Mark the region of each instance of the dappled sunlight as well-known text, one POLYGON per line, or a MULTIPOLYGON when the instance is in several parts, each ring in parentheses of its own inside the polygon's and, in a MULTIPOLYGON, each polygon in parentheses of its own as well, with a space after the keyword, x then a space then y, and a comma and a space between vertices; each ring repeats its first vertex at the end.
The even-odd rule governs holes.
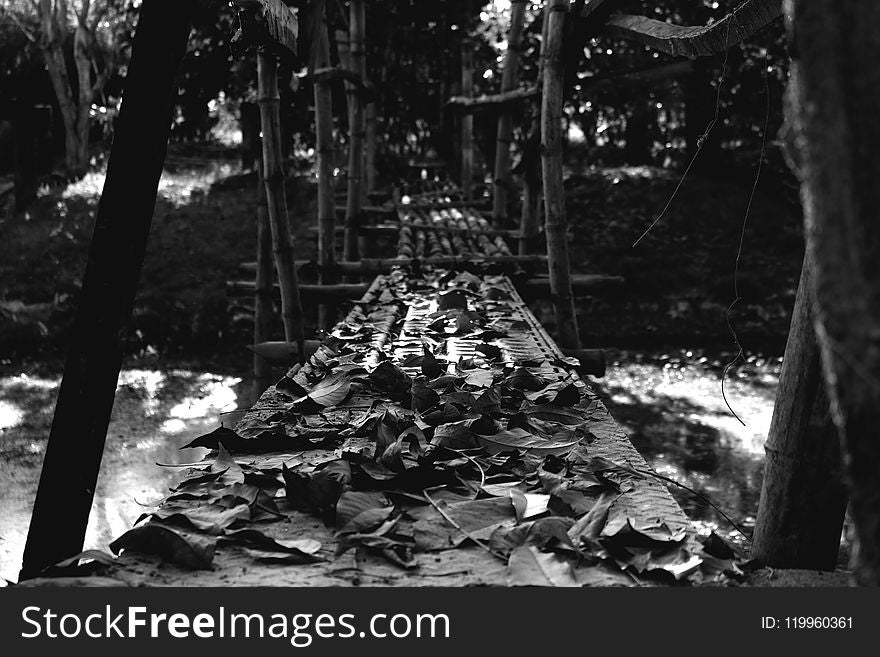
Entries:
POLYGON ((207 374, 199 375, 198 381, 200 385, 197 394, 183 400, 171 408, 169 413, 172 418, 189 419, 204 417, 210 413, 235 409, 237 396, 231 388, 241 382, 241 378, 223 377, 207 374))
MULTIPOLYGON (((160 468, 157 463, 172 465, 201 460, 207 449, 180 450, 182 445, 220 425, 223 417, 239 406, 236 388, 242 380, 237 377, 179 369, 156 369, 134 368, 121 371, 84 547, 106 549, 108 543, 128 529, 149 504, 166 495, 178 471, 176 467, 160 468)), ((47 440, 60 378, 44 378, 23 374, 0 378, 0 461, 2 468, 0 489, 0 577, 16 580, 47 440)))
MULTIPOLYGON (((175 166, 174 158, 169 157, 168 161, 173 166, 166 166, 159 181, 158 196, 176 207, 187 204, 202 194, 207 194, 212 184, 218 180, 240 172, 240 163, 233 161, 200 160, 196 163, 179 163, 175 166)), ((100 198, 106 178, 106 167, 88 172, 83 178, 66 185, 58 196, 65 201, 77 198, 89 199, 93 202, 100 198)), ((41 196, 51 195, 52 191, 48 186, 40 190, 41 196)))
POLYGON ((3 400, 0 400, 0 430, 10 429, 21 423, 24 415, 23 411, 17 406, 3 400))
MULTIPOLYGON (((749 531, 753 527, 763 471, 764 444, 769 429, 781 359, 749 358, 746 363, 730 370, 725 381, 725 392, 730 405, 746 425, 741 424, 730 412, 722 396, 720 381, 726 360, 715 360, 691 351, 680 351, 651 357, 625 353, 609 366, 605 378, 598 382, 598 387, 608 400, 608 407, 639 450, 659 474, 689 487, 708 498, 749 531)), ((703 500, 673 485, 670 490, 702 532, 715 531, 741 545, 745 539, 703 500)))

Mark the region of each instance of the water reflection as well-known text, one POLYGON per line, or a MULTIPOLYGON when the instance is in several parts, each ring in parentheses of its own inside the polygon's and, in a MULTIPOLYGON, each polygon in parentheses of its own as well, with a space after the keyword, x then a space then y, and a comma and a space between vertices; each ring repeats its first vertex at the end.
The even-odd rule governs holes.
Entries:
MULTIPOLYGON (((764 442, 769 428, 781 361, 754 356, 728 372, 724 387, 727 401, 744 423, 737 420, 728 408, 721 391, 720 380, 727 358, 712 359, 700 353, 682 351, 650 355, 621 352, 597 386, 617 421, 624 426, 634 445, 660 474, 675 480, 709 498, 749 534, 753 530, 763 474, 764 442)), ((703 531, 712 530, 742 545, 746 540, 708 504, 683 489, 673 486, 670 490, 686 512, 703 531)))
MULTIPOLYGON (((726 360, 686 351, 657 354, 620 353, 596 387, 637 448, 659 472, 707 496, 750 533, 753 527, 762 478, 764 440, 769 426, 781 359, 753 358, 729 373, 725 388, 729 402, 745 423, 744 427, 727 410, 718 382, 726 360)), ((251 404, 250 382, 232 376, 181 369, 129 369, 122 372, 85 545, 105 549, 107 544, 128 529, 146 505, 164 496, 177 475, 177 469, 156 467, 155 463, 193 462, 203 457, 205 450, 178 451, 179 446, 219 425, 220 413, 251 404)), ((16 580, 59 380, 21 375, 0 379, 0 577, 16 580)), ((745 541, 709 506, 686 491, 672 487, 672 491, 688 515, 707 533, 711 528, 741 545, 745 541)), ((239 414, 223 415, 226 424, 233 424, 239 414)))
MULTIPOLYGON (((147 505, 165 495, 176 476, 177 468, 157 468, 156 463, 173 464, 200 460, 207 451, 200 449, 180 451, 179 447, 218 425, 221 413, 248 403, 249 390, 238 377, 178 369, 169 370, 127 369, 121 373, 86 539, 86 548, 106 549, 107 544, 130 527, 147 505)), ((22 375, 0 378, 0 545, 0 577, 15 581, 17 577, 60 379, 22 375)))

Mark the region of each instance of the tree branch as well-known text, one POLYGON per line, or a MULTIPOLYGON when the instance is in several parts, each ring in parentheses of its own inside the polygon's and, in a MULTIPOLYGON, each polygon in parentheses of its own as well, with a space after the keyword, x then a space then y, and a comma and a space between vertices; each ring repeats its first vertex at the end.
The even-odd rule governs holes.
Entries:
POLYGON ((783 15, 782 0, 746 0, 727 16, 707 26, 680 26, 648 18, 644 16, 618 15, 607 20, 605 24, 606 34, 642 43, 652 48, 672 55, 692 58, 717 54, 748 38, 783 15))

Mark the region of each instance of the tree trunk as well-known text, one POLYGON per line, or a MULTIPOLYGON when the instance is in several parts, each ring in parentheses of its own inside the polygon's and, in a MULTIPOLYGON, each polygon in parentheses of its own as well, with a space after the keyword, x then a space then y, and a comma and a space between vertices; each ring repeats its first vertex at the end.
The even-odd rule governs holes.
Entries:
POLYGON ((767 442, 763 484, 751 554, 752 558, 773 567, 835 570, 847 500, 841 469, 839 437, 829 414, 829 404, 821 374, 819 350, 812 324, 811 283, 811 261, 805 258, 794 309, 767 442))
POLYGON ((21 101, 14 103, 14 108, 12 125, 14 185, 15 195, 15 212, 22 212, 37 198, 39 174, 37 131, 33 107, 21 101))
POLYGON ((627 116, 625 130, 625 143, 624 154, 626 162, 631 165, 640 165, 649 163, 651 159, 651 134, 652 116, 655 116, 651 101, 638 99, 633 106, 631 113, 627 116))
POLYGON ((88 162, 83 153, 87 152, 87 145, 84 145, 78 127, 79 123, 77 107, 73 100, 71 89, 64 56, 60 44, 48 43, 43 48, 44 59, 58 104, 65 132, 65 170, 69 177, 78 178, 86 173, 88 162))
POLYGON ((564 69, 563 52, 563 35, 568 6, 568 0, 549 0, 545 20, 549 20, 546 47, 543 53, 543 90, 541 112, 541 138, 542 166, 545 208, 545 230, 547 242, 548 267, 556 317, 558 341, 562 348, 579 348, 580 344, 570 276, 562 160, 562 121, 563 107, 562 90, 564 69))
POLYGON ((302 346, 304 340, 302 307, 300 302, 284 185, 280 125, 280 103, 277 78, 277 61, 275 55, 262 50, 258 53, 258 101, 261 111, 264 186, 267 200, 268 219, 271 232, 275 264, 282 296, 281 310, 286 340, 302 346))
MULTIPOLYGON (((507 219, 508 192, 512 187, 510 177, 511 154, 510 150, 513 132, 512 119, 512 109, 508 106, 504 106, 498 118, 495 157, 493 201, 493 214, 495 225, 500 228, 506 225, 507 219)), ((508 36, 508 45, 503 67, 501 93, 511 91, 517 87, 518 81, 520 53, 526 5, 526 0, 512 0, 511 9, 511 20, 508 36)))
POLYGON ((47 447, 24 555, 21 578, 37 576, 43 568, 81 551, 93 498, 122 359, 122 338, 124 326, 129 321, 143 261, 170 129, 175 74, 185 52, 196 1, 180 0, 172 13, 159 0, 145 0, 141 6, 124 93, 105 183, 97 215, 68 354, 47 447))
MULTIPOLYGON (((323 284, 336 283, 333 271, 335 264, 335 225, 336 217, 333 185, 334 181, 334 154, 332 104, 332 91, 329 81, 323 80, 314 83, 315 111, 316 150, 318 178, 318 238, 319 282, 323 284)), ((312 8, 320 17, 317 24, 317 32, 313 37, 312 46, 314 50, 312 58, 316 71, 330 67, 329 41, 325 15, 325 0, 316 0, 312 8)), ((319 325, 326 329, 334 324, 335 305, 322 303, 319 307, 319 325)))
MULTIPOLYGON (((354 85, 349 96, 349 143, 347 201, 345 225, 344 250, 344 260, 355 261, 359 259, 359 237, 358 230, 361 220, 362 187, 363 179, 365 128, 366 130, 363 96, 354 85)), ((351 69, 363 82, 366 78, 365 41, 365 0, 350 0, 350 12, 349 16, 350 30, 350 53, 351 69)))
POLYGON ((77 94, 71 82, 63 49, 64 36, 67 29, 67 17, 56 14, 51 0, 40 0, 38 8, 42 34, 40 45, 60 110, 65 131, 65 168, 70 177, 78 178, 86 173, 89 163, 89 114, 94 93, 102 86, 105 72, 96 72, 96 80, 92 82, 92 67, 91 52, 95 44, 94 36, 86 25, 89 15, 79 16, 74 35, 74 62, 77 79, 77 94))
MULTIPOLYGON (((461 182, 463 198, 469 201, 472 197, 474 158, 473 135, 473 115, 468 112, 461 115, 461 182)), ((461 90, 462 96, 469 98, 473 96, 473 76, 474 72, 473 59, 473 44, 467 39, 463 39, 461 49, 462 66, 461 71, 461 90)))
POLYGON ((843 3, 830 0, 795 0, 785 5, 791 29, 793 59, 789 92, 788 120, 792 130, 802 191, 808 252, 814 263, 813 282, 816 328, 834 421, 844 446, 845 468, 857 543, 856 580, 861 585, 880 585, 880 441, 877 434, 880 423, 880 224, 876 219, 880 201, 880 155, 876 150, 880 140, 880 67, 876 66, 880 56, 880 4, 872 0, 853 0, 843 3))

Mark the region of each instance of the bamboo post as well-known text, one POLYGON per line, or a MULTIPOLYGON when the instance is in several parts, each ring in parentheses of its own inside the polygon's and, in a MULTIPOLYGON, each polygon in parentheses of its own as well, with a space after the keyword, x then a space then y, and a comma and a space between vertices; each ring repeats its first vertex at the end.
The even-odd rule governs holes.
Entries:
MULTIPOLYGON (((533 103, 535 108, 523 154, 524 183, 520 222, 520 237, 518 243, 518 254, 523 255, 530 253, 535 247, 536 236, 538 231, 541 203, 541 169, 540 150, 541 126, 540 105, 533 103)), ((538 65, 537 84, 541 84, 543 77, 543 64, 549 24, 548 13, 545 8, 542 15, 542 32, 538 65)))
POLYGON ((175 87, 174 78, 186 49, 196 3, 192 0, 179 1, 171 12, 162 1, 145 0, 141 7, 107 174, 98 210, 77 312, 25 547, 21 579, 37 576, 43 569, 82 550, 121 365, 123 329, 131 313, 141 271, 169 135, 175 87))
POLYGON ((368 199, 368 194, 376 190, 376 180, 377 174, 376 169, 377 125, 376 102, 371 100, 366 106, 366 127, 364 153, 364 160, 365 182, 364 198, 368 199))
MULTIPOLYGON (((356 87, 349 92, 349 137, 348 182, 344 245, 344 259, 350 261, 359 260, 359 242, 358 229, 361 219, 362 187, 364 162, 365 116, 363 96, 356 87)), ((351 69, 363 82, 366 78, 365 43, 365 0, 350 0, 349 27, 351 69)))
MULTIPOLYGON (((262 159, 260 158, 258 165, 257 246, 257 264, 255 276, 254 344, 258 344, 269 340, 271 334, 270 325, 273 312, 273 276, 274 272, 271 230, 269 224, 262 159)), ((255 352, 253 362, 255 399, 271 385, 271 364, 255 352)))
MULTIPOLYGON (((334 269, 335 261, 335 204, 333 184, 334 180, 334 152, 332 106, 332 90, 329 80, 316 80, 314 85, 316 150, 318 181, 318 244, 319 282, 323 284, 335 283, 334 269)), ((316 72, 330 67, 330 57, 328 33, 326 25, 326 7, 325 0, 315 0, 313 10, 317 12, 320 18, 315 23, 317 31, 312 40, 313 53, 312 60, 316 72)), ((335 304, 320 304, 319 309, 319 325, 326 330, 335 323, 335 304)))
POLYGON ((284 189, 284 174, 282 160, 280 120, 280 100, 277 78, 277 61, 275 56, 262 48, 258 55, 258 101, 261 112, 264 184, 267 201, 267 212, 272 240, 275 264, 282 296, 281 305, 285 336, 287 340, 301 345, 304 339, 302 307, 299 296, 292 241, 290 233, 286 199, 284 189))
POLYGON ((564 27, 568 4, 568 0, 548 0, 546 19, 548 23, 546 47, 543 53, 543 90, 541 110, 541 141, 542 165, 545 211, 545 230, 547 242, 548 268, 557 324, 558 340, 562 348, 580 348, 579 339, 570 274, 567 235, 567 223, 563 179, 562 156, 562 115, 563 101, 562 94, 564 67, 563 55, 564 27))
POLYGON ((788 336, 772 419, 765 448, 766 454, 763 482, 751 554, 752 558, 772 567, 835 570, 847 498, 842 472, 839 438, 830 416, 829 401, 822 378, 819 348, 812 324, 811 281, 812 260, 807 255, 804 262, 788 336))
MULTIPOLYGON (((473 114, 464 112, 461 119, 461 182, 463 199, 469 201, 472 197, 473 174, 474 162, 473 135, 473 114)), ((473 97, 474 82, 473 77, 474 72, 473 55, 473 45, 467 37, 462 42, 461 54, 462 60, 462 68, 461 91, 463 96, 469 98, 473 97)))
MULTIPOLYGON (((499 227, 506 225, 507 217, 508 191, 511 187, 510 179, 511 157, 510 150, 513 130, 512 121, 512 109, 508 105, 503 107, 497 123, 497 139, 494 176, 493 209, 495 224, 499 227)), ((505 93, 516 89, 518 82, 520 53, 527 0, 511 0, 511 20, 508 36, 508 45, 503 65, 501 93, 505 93)))

